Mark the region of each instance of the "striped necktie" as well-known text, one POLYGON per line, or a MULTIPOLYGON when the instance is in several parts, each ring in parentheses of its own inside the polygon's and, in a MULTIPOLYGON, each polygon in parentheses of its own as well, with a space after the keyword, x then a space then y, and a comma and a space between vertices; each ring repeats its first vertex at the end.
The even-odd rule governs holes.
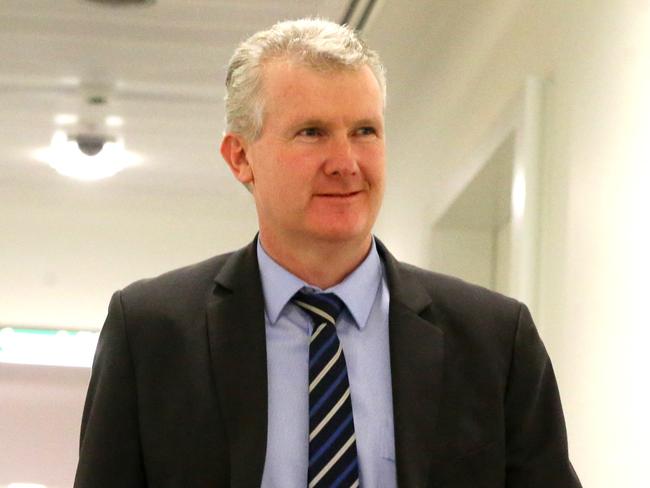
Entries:
POLYGON ((336 319, 344 306, 343 302, 333 293, 316 293, 310 294, 299 291, 293 298, 293 302, 307 312, 312 320, 313 324, 309 350, 309 451, 308 488, 332 488, 337 487, 354 488, 359 486, 359 476, 356 443, 349 383, 345 358, 335 327, 336 319))

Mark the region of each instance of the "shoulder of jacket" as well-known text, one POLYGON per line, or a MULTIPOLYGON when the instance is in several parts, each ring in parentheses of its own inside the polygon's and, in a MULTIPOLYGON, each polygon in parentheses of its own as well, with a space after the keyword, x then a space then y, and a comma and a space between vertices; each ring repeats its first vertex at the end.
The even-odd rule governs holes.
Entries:
POLYGON ((120 292, 123 300, 130 302, 145 303, 152 300, 159 300, 178 299, 183 296, 194 297, 202 297, 213 289, 214 278, 227 260, 234 253, 230 252, 212 257, 205 260, 169 271, 155 277, 147 278, 136 281, 123 288, 120 292))
POLYGON ((398 266, 399 272, 418 282, 437 305, 444 308, 456 309, 474 306, 484 309, 496 309, 519 310, 522 305, 518 300, 482 286, 468 282, 460 278, 429 270, 399 261, 398 266))

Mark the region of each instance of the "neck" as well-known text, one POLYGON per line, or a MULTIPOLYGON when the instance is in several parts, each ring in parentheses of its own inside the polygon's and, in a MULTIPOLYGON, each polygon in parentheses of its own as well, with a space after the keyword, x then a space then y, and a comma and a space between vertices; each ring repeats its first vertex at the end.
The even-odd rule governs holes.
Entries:
POLYGON ((367 257, 373 239, 369 235, 360 240, 352 242, 328 241, 307 242, 303 240, 292 243, 280 242, 269 235, 264 234, 260 231, 260 240, 265 252, 284 268, 307 283, 322 289, 326 289, 339 283, 355 269, 367 257))

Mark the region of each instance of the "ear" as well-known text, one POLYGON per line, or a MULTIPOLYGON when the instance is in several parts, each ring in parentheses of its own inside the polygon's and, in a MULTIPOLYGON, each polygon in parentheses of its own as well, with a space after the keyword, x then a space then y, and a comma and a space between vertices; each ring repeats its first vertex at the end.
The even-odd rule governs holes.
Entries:
POLYGON ((247 146, 242 136, 238 134, 228 133, 223 138, 220 149, 222 156, 228 165, 236 179, 245 185, 249 185, 253 183, 253 173, 247 155, 247 146))

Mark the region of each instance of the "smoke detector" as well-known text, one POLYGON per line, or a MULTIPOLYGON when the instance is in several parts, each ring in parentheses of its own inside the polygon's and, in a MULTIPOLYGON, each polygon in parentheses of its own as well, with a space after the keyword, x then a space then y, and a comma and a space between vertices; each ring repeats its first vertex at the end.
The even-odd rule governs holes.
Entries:
POLYGON ((138 164, 142 158, 136 154, 126 150, 123 140, 99 133, 87 132, 70 135, 61 130, 57 130, 53 135, 50 146, 37 150, 34 155, 37 159, 46 163, 61 174, 75 179, 89 181, 98 180, 112 176, 126 168, 138 164))
POLYGON ((100 153, 104 147, 108 142, 116 142, 115 138, 107 135, 87 133, 81 133, 74 135, 68 135, 68 140, 76 142, 79 149, 82 153, 88 156, 94 156, 100 153))

